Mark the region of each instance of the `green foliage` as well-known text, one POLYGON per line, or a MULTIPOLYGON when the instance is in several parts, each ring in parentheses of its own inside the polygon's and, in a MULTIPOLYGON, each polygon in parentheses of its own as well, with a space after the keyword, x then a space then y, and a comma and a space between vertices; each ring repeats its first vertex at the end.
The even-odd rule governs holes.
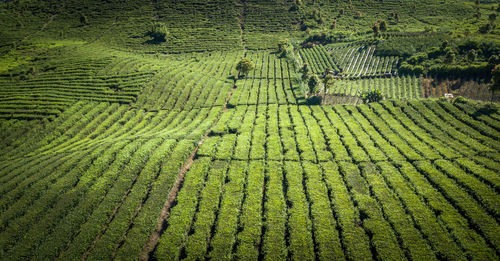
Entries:
POLYGON ((313 94, 318 92, 319 90, 320 79, 319 78, 316 74, 314 74, 310 76, 307 83, 308 87, 308 94, 313 94))
POLYGON ((87 16, 82 13, 80 15, 80 22, 82 26, 87 25, 89 24, 87 16))
POLYGON ((396 37, 390 37, 386 39, 381 43, 377 45, 376 54, 385 56, 390 55, 396 56, 409 57, 414 54, 420 52, 425 52, 430 50, 431 48, 440 46, 444 39, 448 38, 448 36, 440 34, 425 34, 420 36, 396 37))
POLYGON ((496 64, 492 71, 492 75, 491 84, 489 88, 492 93, 500 91, 500 65, 496 64))
POLYGON ((498 90, 498 50, 494 36, 473 34, 486 18, 470 25, 473 10, 467 1, 349 1, 197 1, 4 1, 0 4, 2 68, 0 72, 0 254, 3 260, 145 259, 330 260, 497 260, 500 230, 498 226, 500 179, 497 173, 500 148, 497 105, 482 106, 459 97, 451 102, 428 100, 397 101, 424 97, 422 84, 425 79, 413 74, 429 73, 448 77, 465 76, 492 77, 492 90, 498 90), (391 10, 390 32, 384 32, 384 20, 379 23, 382 44, 372 39, 370 25, 391 10), (277 45, 283 59, 269 52, 280 39, 292 39, 293 44, 306 37, 312 48, 295 51, 290 43, 277 45), (363 101, 371 104, 320 106, 332 98, 341 103, 359 103, 357 90, 365 90, 363 101), (88 40, 87 44, 42 42, 63 37, 88 40), (420 33, 424 25, 452 32, 444 35, 420 33), (316 94, 323 84, 329 94, 302 99, 301 92, 316 94), (313 29, 308 37, 297 31, 306 14, 304 24, 313 29), (159 235, 158 244, 145 254, 151 235, 159 235), (144 35, 152 16, 159 21, 144 35), (51 47, 30 46, 38 40, 51 47), (338 20, 335 31, 324 29, 338 20), (403 24, 409 24, 408 33, 400 33, 403 24), (232 77, 237 70, 247 78, 232 77), (452 52, 453 63, 444 63, 452 52), (441 48, 442 37, 450 40, 441 48), (324 78, 316 76, 332 69, 324 78), (344 76, 334 80, 340 70, 344 76))
POLYGON ((384 32, 387 31, 388 27, 387 26, 387 22, 384 20, 379 20, 378 22, 380 30, 380 31, 384 32))
POLYGON ((166 24, 157 22, 156 22, 152 24, 151 27, 150 31, 148 31, 147 35, 151 36, 154 43, 159 43, 166 42, 169 34, 168 28, 167 28, 166 24))
POLYGON ((361 94, 361 98, 363 102, 363 103, 367 103, 378 102, 382 101, 383 97, 381 91, 377 89, 369 91, 363 91, 361 94))
POLYGON ((278 43, 278 51, 281 55, 282 54, 287 51, 287 46, 290 44, 288 39, 284 39, 286 40, 280 40, 278 43))
POLYGON ((304 63, 300 69, 299 71, 301 74, 301 78, 303 82, 306 82, 309 78, 309 76, 310 72, 308 63, 304 63))
POLYGON ((375 23, 372 27, 373 34, 374 38, 378 38, 380 35, 380 25, 377 23, 375 23))
POLYGON ((248 73, 249 72, 255 68, 255 66, 253 62, 245 58, 243 58, 238 62, 236 66, 236 70, 238 70, 238 76, 242 75, 243 76, 247 75, 248 73))

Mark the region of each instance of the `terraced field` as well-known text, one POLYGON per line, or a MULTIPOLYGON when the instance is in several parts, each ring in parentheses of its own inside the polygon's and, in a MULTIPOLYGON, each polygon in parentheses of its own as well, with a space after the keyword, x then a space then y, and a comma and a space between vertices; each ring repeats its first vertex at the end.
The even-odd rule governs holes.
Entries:
MULTIPOLYGON (((93 89, 97 97, 93 102, 83 96, 68 102, 52 121, 25 119, 21 112, 0 120, 2 138, 0 165, 1 190, 0 241, 2 259, 76 259, 93 260, 151 258, 160 260, 183 259, 304 259, 497 259, 499 254, 499 236, 500 183, 497 172, 500 166, 500 116, 499 112, 487 113, 472 102, 459 103, 428 101, 386 101, 379 104, 362 105, 310 106, 300 105, 300 94, 290 81, 295 69, 287 60, 265 52, 247 52, 246 57, 256 62, 256 68, 246 77, 233 81, 235 61, 245 53, 237 51, 195 54, 181 58, 173 55, 167 65, 155 66, 124 58, 106 62, 92 71, 92 80, 114 79, 143 66, 156 68, 151 78, 124 105, 93 89)), ((364 79, 356 85, 362 86, 386 80, 399 88, 397 93, 414 99, 422 94, 402 87, 402 82, 415 86, 416 77, 364 79)), ((52 77, 47 74, 25 82, 52 77)), ((138 73, 129 73, 134 79, 142 79, 138 73)), ((69 77, 77 73, 66 68, 69 77)), ((55 78, 50 85, 58 89, 55 78)))
POLYGON ((377 46, 371 45, 355 45, 346 44, 329 48, 332 56, 344 77, 368 77, 394 75, 397 73, 397 66, 400 58, 393 56, 375 56, 374 53, 377 46))
MULTIPOLYGON (((0 1, 0 260, 499 260, 500 254, 500 107, 495 103, 476 102, 499 98, 489 96, 487 79, 437 79, 397 72, 403 57, 376 53, 382 41, 373 41, 370 29, 376 19, 386 18, 391 29, 382 35, 387 39, 434 41, 426 29, 440 31, 449 28, 470 33, 489 18, 485 15, 468 24, 473 17, 473 2, 424 1, 228 0, 199 1, 143 0, 0 1), (308 63, 311 73, 321 74, 330 69, 336 77, 326 91, 312 95, 322 96, 322 105, 309 105, 306 81, 299 70, 303 62, 308 63), (277 41, 287 39, 294 45, 327 28, 328 33, 343 35, 337 43, 296 49, 284 55, 276 54, 277 41), (384 101, 361 105, 360 92, 380 89, 384 101), (165 42, 153 42, 150 30, 153 23, 166 27, 165 42), (253 62, 255 68, 242 77, 235 66, 243 57, 253 62), (474 99, 436 99, 449 92, 474 99)), ((492 4, 481 3, 480 10, 490 12, 492 4)), ((494 30, 483 38, 493 38, 494 30)))

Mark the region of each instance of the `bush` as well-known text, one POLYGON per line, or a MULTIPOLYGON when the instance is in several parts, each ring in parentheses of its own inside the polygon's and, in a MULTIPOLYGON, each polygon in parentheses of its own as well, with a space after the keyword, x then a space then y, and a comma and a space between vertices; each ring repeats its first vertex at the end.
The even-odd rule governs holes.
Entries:
POLYGON ((361 98, 363 102, 363 103, 380 102, 383 98, 383 97, 380 90, 376 89, 374 90, 361 92, 361 98))
POLYGON ((500 91, 500 65, 496 65, 493 69, 492 71, 492 75, 491 84, 489 88, 492 93, 499 91, 500 91))
POLYGON ((238 77, 247 75, 248 72, 254 69, 254 63, 249 60, 244 58, 240 60, 237 65, 236 68, 238 71, 238 77))
POLYGON ((153 42, 158 43, 162 42, 166 42, 166 39, 169 34, 168 30, 166 25, 162 23, 156 23, 155 21, 151 27, 150 31, 146 34, 153 38, 153 42))
POLYGON ((83 27, 83 25, 88 25, 89 23, 88 24, 88 20, 87 16, 85 16, 82 12, 80 15, 80 21, 83 27))
POLYGON ((453 103, 459 103, 463 104, 467 103, 467 99, 461 96, 457 96, 453 101, 453 103))
POLYGON ((318 76, 315 74, 311 76, 308 81, 308 91, 311 95, 311 93, 316 93, 318 90, 319 85, 320 81, 318 76))

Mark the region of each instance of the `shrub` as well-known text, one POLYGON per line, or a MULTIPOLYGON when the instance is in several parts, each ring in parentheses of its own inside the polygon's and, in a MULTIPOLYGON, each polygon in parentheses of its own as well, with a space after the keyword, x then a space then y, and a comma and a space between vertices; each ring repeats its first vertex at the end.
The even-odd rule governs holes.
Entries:
POLYGON ((240 60, 237 65, 236 68, 238 71, 238 77, 243 76, 244 76, 250 71, 254 69, 254 63, 249 60, 244 58, 240 60))
POLYGON ((363 91, 361 94, 361 98, 363 102, 363 103, 380 102, 383 98, 383 97, 380 90, 376 89, 375 90, 367 91, 363 91))
POLYGON ((374 38, 375 38, 379 37, 380 33, 380 25, 377 23, 375 23, 372 28, 373 34, 374 34, 374 38))
POLYGON ((467 103, 467 99, 461 96, 457 96, 453 101, 453 103, 463 103, 461 104, 467 103))
POLYGON ((497 64, 493 69, 492 72, 492 76, 491 83, 489 87, 489 88, 493 95, 494 92, 500 91, 500 65, 497 64))
POLYGON ((302 67, 299 71, 302 75, 301 78, 304 82, 305 81, 308 79, 310 70, 309 71, 309 67, 307 63, 304 63, 302 67))
POLYGON ((85 16, 82 12, 80 15, 80 21, 83 27, 83 25, 88 25, 89 23, 88 24, 88 20, 87 16, 85 16))
POLYGON ((384 20, 379 20, 379 24, 378 22, 381 31, 383 32, 387 30, 387 22, 384 20))
POLYGON ((169 34, 168 30, 166 25, 162 23, 154 22, 156 23, 153 23, 150 30, 147 34, 153 38, 153 42, 158 43, 162 42, 166 42, 166 39, 169 34))
POLYGON ((308 81, 308 90, 309 94, 314 93, 316 93, 318 90, 319 85, 320 81, 318 76, 314 74, 315 75, 310 76, 309 80, 308 81))

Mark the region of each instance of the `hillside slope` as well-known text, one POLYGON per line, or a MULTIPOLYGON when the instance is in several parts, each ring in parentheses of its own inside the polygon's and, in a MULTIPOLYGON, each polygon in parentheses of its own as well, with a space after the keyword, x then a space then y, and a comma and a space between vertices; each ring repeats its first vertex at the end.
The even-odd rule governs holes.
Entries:
MULTIPOLYGON (((50 1, 1 1, 0 11, 0 260, 395 260, 499 260, 500 249, 500 105, 465 99, 422 99, 442 96, 443 92, 462 93, 484 100, 500 99, 486 90, 489 79, 447 79, 399 72, 402 55, 377 55, 378 42, 372 39, 370 26, 379 19, 388 19, 391 12, 398 12, 401 20, 390 25, 394 31, 386 32, 388 38, 442 42, 441 37, 476 29, 488 19, 484 16, 473 23, 473 1, 360 1, 162 0, 50 1), (328 92, 313 94, 324 98, 324 105, 310 105, 299 70, 305 61, 313 73, 334 72, 337 78, 328 92), (278 41, 289 38, 296 49, 302 39, 329 29, 343 35, 334 43, 293 50, 292 58, 275 52, 278 41), (165 25, 169 32, 164 43, 152 43, 146 34, 154 22, 165 25), (384 101, 362 105, 359 92, 382 89, 384 101), (246 76, 240 77, 235 65, 244 57, 256 65, 246 76), (422 32, 423 28, 450 30, 450 34, 422 32), (339 28, 330 28, 335 19, 339 28), (464 82, 464 88, 454 88, 464 82)), ((495 42, 498 28, 483 37, 495 42)), ((493 4, 483 2, 480 7, 485 13, 493 4)))

